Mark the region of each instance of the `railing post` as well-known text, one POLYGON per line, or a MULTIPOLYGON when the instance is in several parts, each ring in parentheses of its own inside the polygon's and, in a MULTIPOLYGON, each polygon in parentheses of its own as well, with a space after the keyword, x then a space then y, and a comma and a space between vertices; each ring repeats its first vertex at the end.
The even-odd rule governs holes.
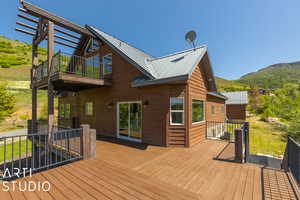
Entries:
POLYGON ((235 161, 239 163, 243 163, 243 136, 242 138, 243 134, 243 130, 241 129, 235 129, 235 157, 235 161))
POLYGON ((85 124, 81 125, 81 127, 83 132, 82 135, 82 140, 81 144, 82 144, 81 150, 81 154, 84 160, 85 159, 86 159, 97 156, 96 155, 96 130, 94 129, 90 129, 90 127, 88 124, 85 124))
POLYGON ((244 122, 243 130, 244 134, 245 150, 245 162, 248 162, 249 158, 250 151, 249 136, 249 122, 244 122))

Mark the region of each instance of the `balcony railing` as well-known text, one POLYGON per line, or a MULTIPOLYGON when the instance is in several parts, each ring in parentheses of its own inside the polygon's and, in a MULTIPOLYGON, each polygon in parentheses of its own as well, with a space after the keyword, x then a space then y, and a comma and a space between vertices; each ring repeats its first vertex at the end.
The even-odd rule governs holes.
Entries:
MULTIPOLYGON (((60 72, 79 75, 83 77, 86 77, 100 79, 102 78, 100 71, 100 62, 95 60, 82 57, 61 52, 58 52, 58 53, 54 55, 52 62, 52 70, 53 68, 52 74, 54 74, 60 72)), ((48 75, 48 61, 46 61, 42 63, 37 67, 37 81, 40 81, 45 79, 48 75)))

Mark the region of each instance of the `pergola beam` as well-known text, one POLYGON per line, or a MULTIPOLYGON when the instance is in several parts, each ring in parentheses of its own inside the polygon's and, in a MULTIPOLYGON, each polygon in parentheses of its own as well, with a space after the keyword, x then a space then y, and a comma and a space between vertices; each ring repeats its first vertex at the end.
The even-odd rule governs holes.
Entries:
MULTIPOLYGON (((63 42, 56 40, 54 40, 54 44, 55 43, 66 46, 72 48, 77 49, 77 47, 63 42)), ((23 29, 15 28, 16 31, 21 32, 28 35, 35 36, 35 33, 24 30, 23 29)), ((45 38, 45 40, 48 40, 48 38, 45 38)))
POLYGON ((45 10, 31 4, 24 1, 22 1, 23 9, 25 9, 25 12, 36 17, 43 18, 44 18, 52 22, 57 25, 75 32, 79 34, 83 34, 89 36, 94 37, 92 33, 91 33, 86 29, 78 25, 63 18, 49 12, 45 10))

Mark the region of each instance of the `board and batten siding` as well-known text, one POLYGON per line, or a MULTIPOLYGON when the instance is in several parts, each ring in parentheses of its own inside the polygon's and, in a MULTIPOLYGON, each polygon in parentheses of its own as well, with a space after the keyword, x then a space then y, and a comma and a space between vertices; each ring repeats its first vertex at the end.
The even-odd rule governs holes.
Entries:
POLYGON ((207 97, 207 82, 205 79, 205 74, 203 69, 202 68, 203 65, 206 64, 206 59, 202 59, 202 60, 195 69, 190 78, 188 82, 188 90, 187 92, 189 116, 188 117, 188 139, 189 137, 188 146, 190 147, 204 140, 205 140, 206 136, 206 117, 205 115, 205 120, 202 122, 194 123, 193 125, 192 120, 192 99, 196 99, 203 100, 205 105, 204 106, 205 108, 207 97))

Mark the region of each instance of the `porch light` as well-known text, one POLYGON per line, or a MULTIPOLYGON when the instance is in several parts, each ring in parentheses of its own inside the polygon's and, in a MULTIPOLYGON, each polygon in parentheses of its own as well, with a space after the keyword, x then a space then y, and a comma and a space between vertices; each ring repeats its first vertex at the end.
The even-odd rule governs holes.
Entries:
POLYGON ((110 110, 113 106, 115 104, 113 102, 109 102, 111 103, 107 104, 107 106, 110 110))
POLYGON ((146 107, 149 105, 149 100, 146 100, 143 102, 143 106, 146 107))

